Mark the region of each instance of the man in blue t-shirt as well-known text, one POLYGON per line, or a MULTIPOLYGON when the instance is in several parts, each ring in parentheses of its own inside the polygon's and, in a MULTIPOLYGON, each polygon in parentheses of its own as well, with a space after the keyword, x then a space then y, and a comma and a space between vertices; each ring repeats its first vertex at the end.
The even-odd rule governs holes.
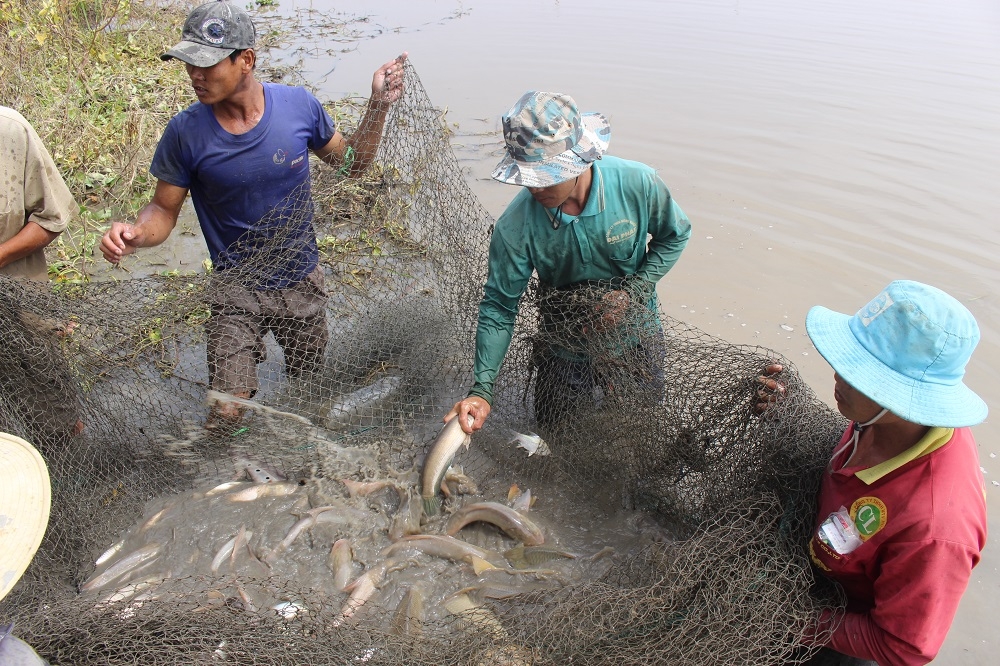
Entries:
MULTIPOLYGON (((389 107, 402 96, 404 54, 380 67, 373 75, 371 100, 357 130, 348 140, 338 131, 318 100, 304 88, 259 82, 255 78, 255 30, 248 13, 233 3, 215 0, 195 8, 187 17, 180 42, 160 58, 183 60, 198 101, 170 121, 159 142, 149 171, 158 179, 153 200, 142 209, 133 224, 115 222, 102 239, 101 250, 108 262, 116 263, 139 248, 160 245, 174 229, 182 205, 189 191, 215 268, 224 279, 208 296, 211 316, 205 327, 211 390, 246 400, 257 391, 256 364, 265 359, 264 335, 270 330, 283 349, 287 372, 294 377, 321 365, 328 337, 325 318, 326 298, 312 218, 310 190, 309 151, 353 176, 362 173, 377 151, 389 107)), ((216 399, 208 426, 237 422, 242 414, 238 402, 216 399)))

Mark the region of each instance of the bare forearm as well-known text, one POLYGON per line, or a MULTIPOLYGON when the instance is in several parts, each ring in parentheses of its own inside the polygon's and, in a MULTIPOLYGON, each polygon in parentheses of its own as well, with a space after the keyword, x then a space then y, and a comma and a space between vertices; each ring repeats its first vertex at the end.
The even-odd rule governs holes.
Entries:
POLYGON ((378 149, 390 105, 384 102, 378 102, 371 100, 358 128, 347 140, 354 154, 352 163, 350 165, 349 176, 356 176, 363 172, 373 161, 378 149))
POLYGON ((0 268, 28 256, 45 247, 55 239, 59 234, 45 229, 36 223, 29 221, 15 236, 0 244, 0 268))
POLYGON ((139 213, 133 225, 137 233, 135 234, 136 247, 152 247, 160 244, 168 237, 175 227, 177 219, 177 214, 160 206, 155 201, 146 205, 139 213))

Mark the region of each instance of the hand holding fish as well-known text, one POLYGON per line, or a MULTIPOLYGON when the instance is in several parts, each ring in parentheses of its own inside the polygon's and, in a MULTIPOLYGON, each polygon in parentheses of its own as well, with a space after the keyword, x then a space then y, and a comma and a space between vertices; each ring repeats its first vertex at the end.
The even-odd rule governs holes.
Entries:
POLYGON ((756 380, 759 385, 756 391, 756 401, 754 407, 754 412, 758 414, 763 414, 768 410, 787 392, 784 384, 774 377, 783 371, 783 365, 776 363, 771 363, 764 368, 762 375, 758 376, 756 380))
POLYGON ((451 411, 446 414, 443 421, 448 422, 456 415, 460 417, 459 423, 466 434, 471 434, 481 429, 491 410, 490 404, 484 399, 478 396, 469 396, 455 404, 451 411))

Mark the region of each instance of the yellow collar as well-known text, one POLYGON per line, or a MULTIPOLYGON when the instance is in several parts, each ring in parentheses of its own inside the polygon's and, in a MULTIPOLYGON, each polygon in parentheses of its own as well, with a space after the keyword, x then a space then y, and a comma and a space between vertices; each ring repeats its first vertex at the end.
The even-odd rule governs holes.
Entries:
POLYGON ((899 468, 907 463, 920 457, 931 453, 946 444, 952 437, 954 432, 953 428, 932 427, 915 445, 890 459, 869 468, 856 472, 855 476, 867 484, 870 485, 887 474, 899 468))

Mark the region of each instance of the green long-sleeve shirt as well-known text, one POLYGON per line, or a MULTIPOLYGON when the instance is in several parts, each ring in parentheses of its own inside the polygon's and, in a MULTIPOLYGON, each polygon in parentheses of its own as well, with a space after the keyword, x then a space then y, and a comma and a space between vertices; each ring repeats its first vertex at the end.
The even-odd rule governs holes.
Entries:
POLYGON ((542 282, 557 289, 588 280, 600 280, 636 276, 647 295, 647 308, 658 313, 655 285, 677 261, 690 236, 690 222, 653 169, 640 163, 607 156, 592 165, 592 181, 586 205, 579 216, 561 215, 556 225, 556 209, 546 209, 534 199, 526 188, 519 193, 496 222, 489 249, 488 276, 479 310, 474 367, 474 385, 470 392, 492 403, 494 382, 510 343, 520 300, 534 271, 542 282))

